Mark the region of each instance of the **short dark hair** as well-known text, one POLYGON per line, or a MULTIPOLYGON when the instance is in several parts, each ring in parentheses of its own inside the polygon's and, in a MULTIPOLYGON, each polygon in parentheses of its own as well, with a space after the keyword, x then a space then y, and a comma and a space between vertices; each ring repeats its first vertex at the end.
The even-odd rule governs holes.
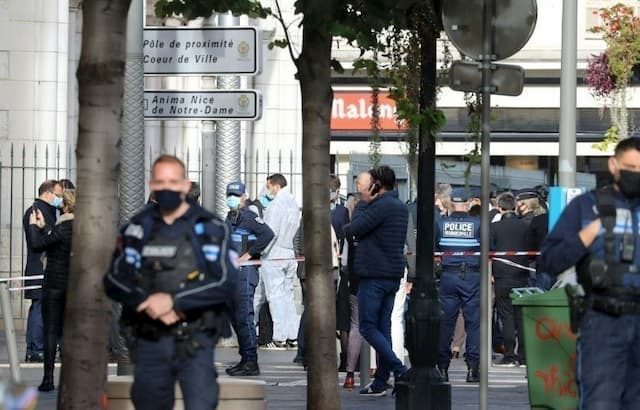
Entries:
POLYGON ((333 192, 338 191, 341 186, 341 183, 339 178, 334 174, 330 174, 329 189, 333 192))
POLYGON ((199 199, 201 194, 200 184, 197 182, 191 182, 191 184, 188 194, 187 192, 187 197, 191 199, 197 203, 199 199))
POLYGON ((640 137, 630 137, 620 141, 616 146, 614 153, 616 157, 621 155, 627 151, 634 149, 640 152, 640 137))
POLYGON ((497 206, 501 209, 507 211, 514 211, 516 208, 516 199, 513 194, 509 193, 501 193, 497 198, 497 206))
POLYGON ((156 166, 159 164, 164 163, 177 164, 182 168, 183 174, 183 178, 186 178, 186 167, 182 160, 172 155, 164 154, 156 158, 151 168, 151 173, 152 177, 156 166))
POLYGON ((38 196, 40 196, 46 193, 47 192, 52 192, 56 188, 54 187, 61 184, 56 180, 47 180, 42 183, 41 184, 38 189, 38 196))
POLYGON ((370 173, 374 181, 379 181, 380 184, 385 190, 390 191, 394 189, 396 185, 396 178, 395 173, 392 168, 386 165, 381 165, 371 170, 370 173))
POLYGON ((287 181, 285 177, 281 174, 279 173, 275 173, 268 177, 267 180, 271 182, 271 184, 275 185, 279 185, 282 189, 283 188, 287 186, 287 181))
POLYGON ((67 179, 60 179, 59 182, 63 190, 75 190, 75 186, 71 180, 67 179))

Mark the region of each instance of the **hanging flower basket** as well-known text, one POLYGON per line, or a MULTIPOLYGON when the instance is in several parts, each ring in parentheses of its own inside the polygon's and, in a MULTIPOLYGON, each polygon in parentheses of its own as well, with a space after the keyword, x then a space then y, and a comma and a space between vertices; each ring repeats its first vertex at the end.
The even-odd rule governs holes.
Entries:
POLYGON ((603 53, 594 56, 589 60, 587 69, 585 73, 585 82, 595 97, 602 100, 605 107, 610 109, 611 117, 611 125, 605 133, 603 141, 595 146, 605 151, 609 145, 629 136, 629 124, 627 106, 627 88, 640 63, 640 18, 634 15, 633 8, 620 3, 608 8, 603 8, 596 12, 602 20, 602 24, 591 28, 590 31, 594 33, 600 33, 607 46, 603 53))

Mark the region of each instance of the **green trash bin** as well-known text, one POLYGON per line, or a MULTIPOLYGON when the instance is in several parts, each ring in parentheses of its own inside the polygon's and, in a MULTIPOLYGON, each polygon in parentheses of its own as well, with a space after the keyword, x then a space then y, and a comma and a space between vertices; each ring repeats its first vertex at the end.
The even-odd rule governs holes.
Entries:
POLYGON ((524 336, 529 396, 529 401, 532 409, 546 409, 563 410, 576 409, 578 405, 578 390, 575 377, 576 361, 576 335, 570 330, 568 300, 564 289, 557 289, 543 293, 539 288, 517 288, 512 291, 511 296, 514 306, 521 311, 524 336))

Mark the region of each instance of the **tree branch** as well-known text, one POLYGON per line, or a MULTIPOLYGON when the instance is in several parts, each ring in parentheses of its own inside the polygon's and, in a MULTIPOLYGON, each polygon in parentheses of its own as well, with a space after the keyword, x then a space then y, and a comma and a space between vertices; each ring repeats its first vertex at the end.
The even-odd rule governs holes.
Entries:
POLYGON ((278 0, 275 0, 275 4, 277 9, 277 15, 272 13, 272 15, 280 24, 283 29, 286 41, 287 41, 287 48, 289 52, 291 59, 298 69, 298 59, 299 58, 295 57, 291 40, 288 29, 289 27, 284 20, 280 5, 278 0))

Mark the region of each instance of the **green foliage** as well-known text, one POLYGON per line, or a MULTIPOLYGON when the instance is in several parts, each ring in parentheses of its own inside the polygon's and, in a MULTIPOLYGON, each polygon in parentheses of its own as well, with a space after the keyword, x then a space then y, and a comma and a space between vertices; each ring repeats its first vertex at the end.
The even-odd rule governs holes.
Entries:
POLYGON ((618 126, 613 125, 607 129, 604 136, 603 140, 599 142, 592 145, 593 148, 599 150, 603 152, 608 151, 609 147, 615 145, 620 139, 618 126))
POLYGON ((481 161, 481 153, 480 149, 481 145, 482 117, 482 97, 480 93, 464 93, 464 100, 467 107, 468 122, 467 131, 471 140, 474 144, 473 148, 464 156, 465 160, 467 163, 464 174, 466 184, 467 186, 471 174, 471 170, 474 165, 479 165, 481 161))
POLYGON ((215 12, 232 12, 234 16, 243 15, 247 15, 253 18, 265 18, 272 14, 271 9, 267 7, 263 7, 260 2, 251 0, 178 0, 174 1, 170 0, 158 0, 155 5, 155 11, 157 16, 162 17, 167 17, 173 15, 181 15, 188 19, 193 19, 199 17, 209 18, 215 12))
POLYGON ((289 45, 289 41, 286 39, 278 39, 271 41, 268 45, 269 50, 271 50, 274 48, 287 48, 289 45))

